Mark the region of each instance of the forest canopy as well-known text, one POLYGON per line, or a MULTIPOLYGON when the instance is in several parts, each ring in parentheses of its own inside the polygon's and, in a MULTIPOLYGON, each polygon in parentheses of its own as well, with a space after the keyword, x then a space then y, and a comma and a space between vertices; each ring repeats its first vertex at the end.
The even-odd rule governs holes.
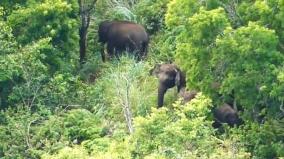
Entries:
POLYGON ((263 159, 284 158, 284 0, 0 0, 0 158, 6 159, 23 158, 63 159, 120 158, 170 159, 175 158, 241 158, 263 159), (127 21, 127 25, 138 24, 147 32, 147 54, 138 61, 127 48, 119 58, 113 57, 103 62, 101 55, 108 52, 111 57, 109 42, 105 48, 99 33, 103 21, 127 21), (156 65, 174 63, 186 75, 186 90, 194 90, 198 92, 190 102, 184 103, 176 89, 169 89, 165 95, 163 107, 158 108, 157 101, 159 83, 157 78, 148 74, 156 65), (218 129, 212 126, 215 120, 213 111, 226 103, 231 105, 243 122, 236 127, 225 123, 218 129))

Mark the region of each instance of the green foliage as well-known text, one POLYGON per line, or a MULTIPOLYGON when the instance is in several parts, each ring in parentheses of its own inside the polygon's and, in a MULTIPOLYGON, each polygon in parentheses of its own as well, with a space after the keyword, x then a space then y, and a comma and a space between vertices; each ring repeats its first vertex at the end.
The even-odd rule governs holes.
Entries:
POLYGON ((242 23, 247 24, 251 21, 257 22, 257 23, 261 25, 266 26, 271 29, 275 30, 276 33, 279 38, 281 51, 283 51, 284 49, 283 45, 284 43, 284 31, 283 33, 284 22, 283 18, 284 12, 284 4, 283 0, 271 0, 265 1, 261 0, 257 0, 255 1, 244 1, 239 5, 238 10, 237 10, 239 14, 242 21, 242 23))
MULTIPOLYGON (((27 46, 21 49, 16 53, 4 55, 1 56, 0 65, 0 87, 3 89, 9 89, 11 92, 9 84, 14 83, 12 84, 20 87, 15 88, 14 93, 19 95, 11 95, 10 100, 23 101, 25 105, 26 99, 29 104, 31 98, 32 100, 35 94, 36 95, 38 90, 37 86, 45 80, 46 76, 45 74, 48 72, 48 68, 43 62, 46 57, 43 52, 52 49, 49 43, 49 39, 42 39, 42 40, 27 46), (22 89, 26 89, 26 92, 22 89), (27 99, 24 97, 28 97, 27 99)), ((6 108, 7 104, 7 96, 10 96, 10 94, 6 92, 6 97, 2 97, 1 106, 6 108)))
MULTIPOLYGON (((0 4, 0 8, 2 8, 1 11, 2 9, 2 14, 0 14, 1 15, 0 17, 4 19, 5 20, 7 20, 7 17, 15 10, 21 7, 21 6, 25 6, 27 4, 28 0, 5 0, 1 0, 0 4)), ((32 0, 29 0, 30 1, 32 0)))
POLYGON ((15 40, 13 35, 12 34, 12 29, 8 26, 7 25, 5 22, 1 21, 0 22, 0 50, 1 50, 0 52, 0 56, 6 54, 14 53, 17 48, 17 44, 15 40))
POLYGON ((202 6, 207 9, 214 9, 218 7, 219 6, 218 1, 214 0, 199 1, 197 0, 171 0, 168 4, 168 9, 166 15, 166 24, 169 28, 173 29, 177 26, 186 25, 188 18, 192 16, 199 11, 200 7, 202 7, 202 6))
POLYGON ((216 73, 216 77, 219 77, 221 85, 221 92, 224 94, 228 94, 234 90, 235 97, 242 105, 251 108, 258 104, 264 100, 269 98, 276 76, 275 72, 281 64, 283 60, 283 56, 277 49, 278 40, 274 31, 265 28, 251 22, 247 27, 241 27, 234 31, 229 28, 225 31, 223 36, 219 36, 216 40, 216 48, 213 52, 212 62, 214 71, 216 73))
POLYGON ((207 116, 210 111, 212 101, 200 93, 196 98, 189 103, 183 106, 178 103, 174 104, 175 110, 171 111, 166 108, 156 109, 152 109, 152 113, 145 117, 137 117, 135 120, 135 126, 136 130, 132 137, 131 142, 133 142, 133 150, 132 154, 137 158, 141 158, 159 155, 162 158, 175 158, 179 157, 184 158, 212 158, 209 156, 218 156, 219 158, 232 156, 234 155, 238 158, 247 158, 247 155, 242 147, 238 147, 239 152, 233 152, 224 145, 224 149, 218 147, 220 143, 221 145, 223 141, 214 137, 214 131, 211 125, 212 121, 208 120, 207 116))
MULTIPOLYGON (((277 73, 283 59, 283 55, 277 50, 278 39, 274 31, 263 27, 254 23, 249 23, 248 27, 242 27, 235 29, 230 28, 228 21, 223 9, 219 8, 214 10, 206 11, 202 9, 196 14, 190 17, 184 31, 179 35, 176 53, 176 60, 186 72, 189 86, 210 94, 215 97, 212 93, 219 93, 225 96, 230 96, 234 91, 234 97, 236 101, 244 107, 248 109, 261 110, 264 106, 276 112, 279 108, 271 105, 274 101, 270 97, 272 92, 277 73), (219 88, 211 87, 215 83, 221 84, 219 88)), ((274 94, 280 91, 275 89, 274 94)))
POLYGON ((64 52, 66 56, 71 54, 66 52, 77 48, 74 47, 78 36, 77 23, 76 17, 77 12, 76 7, 73 7, 70 3, 60 0, 47 0, 40 4, 31 3, 26 7, 21 8, 15 11, 8 17, 8 21, 10 25, 13 29, 14 34, 19 43, 24 44, 30 43, 32 41, 36 41, 44 37, 51 37, 53 46, 58 47, 64 52))
POLYGON ((99 138, 104 135, 102 132, 102 128, 98 126, 102 125, 101 124, 100 121, 97 116, 86 110, 82 109, 83 110, 78 109, 78 110, 69 111, 65 118, 65 127, 68 131, 67 135, 70 139, 72 141, 77 140, 77 142, 79 142, 85 140, 99 138))
POLYGON ((168 8, 166 16, 166 25, 171 28, 173 28, 176 26, 184 25, 186 22, 186 20, 199 10, 200 4, 197 0, 173 0, 168 4, 168 8), (182 8, 184 9, 181 9, 182 8))
POLYGON ((203 0, 98 0, 91 14, 90 29, 88 33, 88 61, 76 71, 78 44, 78 0, 1 0, 0 5, 0 129, 0 158, 42 158, 67 159, 80 158, 158 158, 162 159, 175 158, 280 158, 284 156, 283 99, 284 82, 283 61, 283 20, 284 0, 229 1, 203 0), (114 59, 109 62, 101 63, 100 56, 101 47, 97 41, 96 27, 100 21, 113 19, 134 21, 143 24, 151 35, 150 51, 148 60, 138 62, 128 57, 122 57, 119 61, 114 59), (155 109, 157 101, 157 79, 149 75, 149 71, 155 63, 176 62, 187 74, 187 86, 200 91, 196 98, 183 106, 180 101, 174 102, 177 98, 176 89, 169 89, 165 96, 165 104, 163 108, 155 109), (212 114, 213 104, 225 101, 232 97, 246 110, 241 114, 246 124, 236 128, 230 128, 224 125, 222 133, 212 128, 212 114), (127 126, 134 121, 134 133, 127 131, 127 126), (261 123, 254 123, 248 116, 253 116, 255 120, 261 118, 261 123), (126 107, 130 110, 131 114, 126 114, 126 107))
POLYGON ((122 115, 122 106, 127 103, 130 105, 133 110, 134 115, 146 115, 149 110, 150 110, 150 106, 156 104, 156 88, 152 85, 156 85, 155 82, 154 77, 149 77, 148 72, 149 74, 150 66, 146 63, 135 63, 134 59, 129 59, 125 57, 122 57, 119 62, 115 61, 109 64, 109 65, 101 74, 101 78, 97 79, 97 82, 95 88, 97 91, 98 108, 105 109, 104 112, 110 115, 109 117, 115 117, 116 121, 118 116, 112 116, 118 113, 121 119, 122 115))
POLYGON ((177 43, 176 58, 182 69, 186 71, 187 79, 188 86, 200 89, 203 91, 208 92, 207 90, 212 80, 212 74, 210 71, 209 61, 212 55, 212 49, 215 44, 215 40, 218 35, 222 34, 223 30, 229 25, 224 11, 222 8, 219 8, 214 10, 208 11, 201 9, 199 13, 191 17, 188 21, 184 31, 181 33, 177 43))
POLYGON ((239 130, 234 130, 231 135, 235 138, 237 138, 241 139, 241 141, 252 154, 253 158, 277 158, 282 157, 284 156, 283 151, 284 145, 283 140, 284 138, 283 133, 284 135, 283 119, 281 120, 269 120, 264 123, 265 124, 260 125, 256 123, 246 123, 246 124, 243 129, 239 130))
POLYGON ((177 36, 183 29, 183 27, 176 27, 176 28, 170 31, 171 30, 167 30, 159 32, 151 39, 151 47, 149 51, 149 59, 155 61, 156 63, 165 62, 170 62, 174 61, 175 57, 176 44, 177 36))
MULTIPOLYGON (((283 97, 284 83, 284 71, 282 66, 281 68, 280 68, 275 72, 277 75, 275 83, 273 83, 273 88, 271 94, 272 97, 274 97, 283 103, 284 99, 283 97)), ((283 104, 281 104, 282 108, 283 110, 283 104)))
POLYGON ((30 109, 25 107, 19 106, 19 107, 11 109, 6 110, 5 112, 1 112, 1 117, 0 130, 1 128, 0 140, 1 144, 0 149, 0 157, 3 158, 34 158, 39 157, 33 153, 33 150, 42 147, 40 143, 35 144, 33 139, 37 133, 33 128, 33 126, 45 118, 50 112, 44 110, 33 113, 30 109))
POLYGON ((58 109, 58 114, 52 115, 53 113, 43 107, 39 108, 35 112, 29 108, 21 107, 21 106, 14 110, 10 109, 1 113, 1 122, 0 126, 1 132, 0 138, 1 144, 0 149, 1 157, 14 158, 37 158, 41 155, 48 153, 52 154, 65 147, 73 143, 77 144, 83 140, 93 140, 104 135, 104 129, 102 126, 101 122, 95 115, 88 111, 83 109, 77 109, 66 112, 66 109, 58 109))
POLYGON ((72 74, 57 74, 42 88, 42 96, 39 98, 43 98, 43 103, 51 107, 55 108, 58 106, 66 106, 73 105, 77 106, 81 108, 90 108, 91 110, 91 101, 93 100, 90 100, 91 91, 86 84, 81 81, 80 81, 79 77, 71 75, 72 74))
POLYGON ((135 0, 129 0, 131 1, 125 0, 98 0, 96 3, 96 13, 100 19, 105 20, 121 20, 136 21, 136 16, 134 12, 133 13, 133 8, 135 4, 135 0))
POLYGON ((3 55, 0 61, 0 87, 5 91, 5 96, 0 97, 2 102, 1 106, 4 107, 8 106, 8 99, 11 106, 12 104, 21 103, 27 106, 33 106, 38 104, 43 105, 47 105, 54 108, 60 105, 67 105, 80 103, 80 106, 92 109, 92 98, 90 98, 92 90, 77 77, 69 73, 59 73, 53 74, 58 67, 55 67, 54 61, 49 61, 53 59, 51 55, 55 50, 50 44, 49 39, 43 39, 39 41, 21 48, 18 53, 3 55))
POLYGON ((63 109, 58 109, 57 112, 53 115, 48 116, 48 119, 47 119, 39 125, 35 125, 34 129, 37 131, 37 134, 33 136, 34 144, 38 144, 40 143, 42 147, 35 148, 34 153, 35 151, 38 155, 49 154, 54 154, 58 152, 58 150, 64 149, 65 146, 71 146, 74 144, 79 144, 83 141, 88 140, 93 140, 100 137, 104 135, 104 129, 102 126, 101 120, 99 119, 93 114, 87 110, 83 109, 75 109, 68 111, 65 110, 72 109, 68 107, 63 109), (44 137, 47 140, 43 140, 44 137))
POLYGON ((44 159, 80 159, 78 158, 83 159, 91 159, 93 158, 89 156, 87 151, 82 147, 78 146, 74 146, 76 147, 66 147, 62 149, 58 152, 58 154, 53 155, 45 154, 41 157, 44 159))
POLYGON ((165 15, 167 7, 169 0, 142 0, 137 4, 135 5, 134 9, 135 13, 137 16, 137 20, 139 23, 144 25, 149 33, 152 34, 160 30, 164 27, 165 15))

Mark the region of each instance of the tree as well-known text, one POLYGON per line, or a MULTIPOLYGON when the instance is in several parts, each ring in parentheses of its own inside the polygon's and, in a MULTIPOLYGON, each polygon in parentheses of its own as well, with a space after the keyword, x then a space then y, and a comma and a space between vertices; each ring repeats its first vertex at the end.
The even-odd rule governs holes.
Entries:
POLYGON ((71 1, 66 2, 62 0, 46 0, 40 4, 36 3, 30 3, 25 7, 21 7, 18 9, 13 11, 11 15, 8 16, 8 23, 11 27, 13 31, 13 34, 20 45, 25 45, 43 38, 51 38, 51 42, 56 50, 56 54, 49 54, 48 57, 49 61, 54 63, 52 64, 57 67, 65 62, 68 62, 68 66, 72 66, 70 59, 73 58, 76 52, 77 46, 76 44, 78 40, 77 27, 78 29, 77 11, 76 2, 75 4, 71 1))
POLYGON ((168 9, 165 18, 165 20, 167 27, 172 28, 176 26, 183 25, 186 21, 187 18, 192 16, 193 14, 197 12, 200 6, 200 4, 196 1, 198 0, 172 0, 168 5, 168 9), (180 8, 184 8, 185 9, 180 9, 180 8))
POLYGON ((246 108, 257 112, 263 108, 274 109, 273 107, 279 105, 275 103, 272 105, 272 99, 270 96, 274 83, 277 78, 277 73, 282 64, 284 57, 277 49, 278 39, 274 31, 266 28, 255 23, 249 23, 248 26, 241 27, 235 30, 228 28, 224 31, 224 35, 216 37, 216 46, 212 53, 212 58, 210 62, 214 78, 218 78, 221 84, 220 88, 220 92, 227 95, 234 91, 235 98, 240 104, 246 108))
POLYGON ((25 6, 27 4, 27 0, 1 0, 0 2, 0 6, 3 7, 3 15, 1 15, 6 22, 8 17, 14 10, 16 10, 18 8, 20 7, 18 6, 25 6))
POLYGON ((79 29, 79 36, 80 56, 80 63, 82 64, 85 62, 86 58, 87 40, 87 36, 88 30, 90 23, 92 10, 95 8, 95 4, 97 0, 78 0, 79 7, 79 11, 81 23, 79 29))
POLYGON ((284 51, 284 34, 283 29, 284 31, 284 24, 283 26, 284 20, 284 1, 282 0, 266 0, 268 1, 261 0, 257 0, 255 1, 243 1, 238 5, 237 10, 239 16, 241 21, 242 21, 243 25, 247 25, 250 21, 255 22, 260 25, 264 26, 271 29, 275 30, 277 37, 278 35, 279 41, 278 46, 278 50, 282 52, 284 51))
MULTIPOLYGON (((184 22, 185 28, 183 32, 179 35, 176 52, 176 60, 186 72, 188 85, 193 88, 200 90, 205 93, 211 95, 214 99, 221 100, 215 97, 222 96, 225 101, 233 95, 233 100, 251 113, 256 120, 259 112, 264 108, 268 110, 279 110, 279 100, 272 99, 271 95, 277 76, 278 69, 282 66, 281 62, 284 57, 278 50, 279 39, 277 36, 278 31, 266 28, 258 22, 248 23, 248 26, 242 26, 235 29, 231 28, 228 17, 222 8, 207 11, 201 8, 199 12, 188 18, 187 22, 184 22), (217 88, 213 86, 216 82, 219 86, 217 88)), ((278 92, 281 90, 274 89, 278 92)))
POLYGON ((145 0, 141 0, 135 5, 134 10, 137 16, 138 22, 144 25, 146 28, 148 32, 148 33, 153 34, 158 31, 162 29, 164 26, 165 13, 167 9, 167 5, 169 1, 170 0, 151 0, 153 1, 145 0), (147 7, 150 6, 152 7, 147 7))
POLYGON ((218 35, 222 33, 225 28, 229 25, 225 12, 222 8, 212 10, 208 11, 201 9, 198 13, 189 18, 186 23, 184 31, 179 35, 176 52, 176 58, 177 62, 181 65, 182 69, 186 71, 187 79, 187 83, 189 87, 196 88, 199 90, 204 91, 204 93, 208 93, 210 90, 210 86, 214 81, 209 62, 211 57, 213 56, 212 49, 215 45, 215 40, 218 35))

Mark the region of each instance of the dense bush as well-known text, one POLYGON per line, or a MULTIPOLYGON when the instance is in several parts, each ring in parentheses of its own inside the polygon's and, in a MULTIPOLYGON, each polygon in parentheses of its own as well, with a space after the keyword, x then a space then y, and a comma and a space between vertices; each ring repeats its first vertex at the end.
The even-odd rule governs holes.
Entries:
POLYGON ((179 35, 177 47, 176 52, 176 59, 182 68, 182 69, 186 70, 187 78, 187 82, 189 87, 193 87, 201 90, 206 92, 210 85, 211 81, 217 80, 212 77, 213 75, 211 71, 210 64, 210 60, 214 54, 211 53, 216 39, 219 34, 222 34, 223 30, 228 26, 228 21, 226 18, 225 11, 221 8, 219 8, 214 10, 208 11, 201 9, 199 13, 196 14, 188 19, 187 24, 183 32, 179 35))
POLYGON ((134 12, 135 12, 137 16, 137 20, 139 23, 144 25, 150 34, 152 34, 160 30, 164 27, 165 15, 167 7, 167 2, 168 4, 169 0, 141 0, 136 6, 135 4, 134 12))
MULTIPOLYGON (((198 97, 196 100, 186 106, 180 107, 180 105, 175 105, 176 109, 172 112, 165 108, 158 110, 153 109, 151 114, 144 118, 138 117, 135 121, 136 127, 136 131, 134 135, 134 143, 136 144, 135 149, 133 153, 141 157, 146 156, 154 152, 163 155, 167 156, 171 158, 171 155, 175 156, 175 154, 182 154, 186 155, 185 150, 186 151, 188 146, 192 147, 192 151, 191 153, 195 154, 195 151, 202 150, 193 142, 199 140, 200 144, 204 138, 204 142, 209 142, 209 143, 203 145, 212 145, 204 136, 210 135, 210 133, 213 133, 213 129, 209 126, 212 122, 204 120, 207 114, 210 107, 210 100, 202 100, 202 103, 198 103, 198 97), (199 134, 204 134, 203 139, 198 138, 199 134), (202 129, 196 129, 196 127, 202 127, 202 129)), ((201 99, 205 97, 200 96, 201 99)), ((186 154, 190 156, 190 153, 186 154)))
POLYGON ((2 21, 0 21, 0 51, 1 49, 0 55, 8 54, 13 53, 14 53, 16 48, 17 48, 17 44, 15 40, 13 35, 12 34, 12 30, 7 24, 2 21))
POLYGON ((239 141, 244 144, 245 148, 252 153, 252 157, 255 158, 280 158, 284 156, 283 151, 282 151, 284 147, 283 140, 283 133, 284 129, 283 124, 283 119, 281 120, 270 120, 266 121, 263 125, 259 125, 258 123, 246 123, 246 125, 242 128, 244 129, 234 130, 234 131, 230 133, 233 137, 233 138, 237 138, 241 140, 239 141))
POLYGON ((82 147, 78 146, 74 146, 76 147, 66 147, 62 149, 57 153, 59 154, 53 155, 45 154, 41 157, 44 159, 74 159, 78 158, 83 159, 91 159, 94 157, 89 156, 87 151, 82 147))
POLYGON ((274 31, 265 28, 251 22, 247 27, 241 27, 233 32, 230 28, 224 31, 224 36, 216 38, 216 50, 212 53, 217 56, 212 58, 213 67, 217 68, 214 72, 218 72, 218 76, 221 82, 221 93, 228 94, 233 91, 236 99, 242 105, 248 108, 253 108, 260 105, 270 107, 268 108, 273 109, 273 105, 269 105, 271 100, 270 95, 277 75, 276 73, 278 68, 282 65, 281 63, 283 56, 277 49, 278 40, 274 31))
POLYGON ((78 144, 84 140, 93 140, 101 137, 106 134, 100 120, 92 113, 84 109, 78 109, 67 111, 69 108, 62 109, 58 109, 56 114, 54 115, 48 110, 43 107, 37 109, 36 114, 29 108, 20 106, 14 110, 10 109, 1 113, 1 122, 0 127, 1 131, 0 142, 1 140, 0 153, 1 157, 12 158, 36 158, 45 153, 52 154, 69 145, 78 144))
POLYGON ((40 142, 36 143, 34 142, 33 138, 36 134, 38 132, 34 130, 33 125, 44 120, 50 113, 44 110, 34 113, 32 113, 31 109, 22 106, 16 107, 18 108, 9 109, 5 112, 1 112, 1 120, 0 127, 1 131, 0 140, 1 144, 0 149, 0 158, 35 158, 39 155, 34 154, 33 152, 36 148, 40 148, 41 146, 40 142))
POLYGON ((156 85, 154 77, 149 76, 150 67, 148 63, 137 63, 132 59, 128 59, 127 57, 123 57, 120 61, 114 61, 106 68, 101 73, 101 78, 98 78, 96 85, 94 88, 100 93, 96 96, 101 96, 100 101, 98 101, 98 107, 105 110, 103 112, 109 114, 111 118, 113 117, 117 120, 123 116, 122 109, 125 104, 130 105, 133 110, 134 115, 140 115, 145 116, 149 111, 151 105, 155 105, 156 95, 156 87, 152 87, 156 85))
POLYGON ((259 0, 255 1, 244 1, 238 6, 237 10, 240 16, 241 22, 245 25, 249 23, 251 21, 255 22, 270 29, 275 30, 276 34, 278 37, 280 41, 279 46, 282 52, 283 50, 284 52, 283 42, 284 44, 283 24, 284 20, 280 17, 283 17, 284 11, 284 2, 280 0, 272 0, 266 1, 259 0))
POLYGON ((70 56, 70 51, 76 49, 75 45, 78 38, 77 31, 78 23, 76 19, 76 14, 77 12, 76 7, 72 6, 72 3, 65 2, 61 0, 47 0, 39 5, 35 3, 30 3, 28 7, 24 7, 14 11, 8 18, 8 22, 13 29, 13 32, 18 41, 22 44, 26 44, 44 37, 51 37, 53 46, 60 48, 60 51, 65 53, 65 56, 70 56))
MULTIPOLYGON (((255 119, 262 108, 267 108, 266 112, 273 111, 276 113, 279 109, 279 100, 275 100, 276 94, 277 91, 273 91, 278 74, 278 69, 282 67, 281 63, 283 56, 279 51, 277 47, 279 43, 276 32, 255 23, 250 23, 246 26, 240 27, 235 29, 231 29, 229 21, 223 9, 219 8, 214 10, 206 11, 202 9, 187 20, 187 23, 183 32, 179 35, 176 52, 176 60, 187 73, 187 81, 190 87, 203 91, 212 95, 212 92, 216 94, 220 94, 224 97, 233 95, 235 101, 246 109, 250 109, 249 113, 255 112, 254 117, 255 119), (219 83, 219 88, 212 87, 213 83, 219 83), (274 98, 270 97, 274 92, 274 98)), ((215 98, 216 96, 211 96, 215 98)))

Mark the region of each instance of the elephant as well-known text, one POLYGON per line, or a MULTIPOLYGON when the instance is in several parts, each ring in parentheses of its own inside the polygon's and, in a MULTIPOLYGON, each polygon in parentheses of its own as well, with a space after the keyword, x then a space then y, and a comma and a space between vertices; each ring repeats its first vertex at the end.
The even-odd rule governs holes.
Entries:
POLYGON ((240 117, 239 119, 238 112, 232 108, 229 104, 225 103, 220 107, 216 108, 213 111, 214 121, 213 126, 214 128, 218 128, 223 124, 221 123, 226 123, 231 127, 235 126, 234 125, 238 126, 244 123, 240 117))
MULTIPOLYGON (((118 59, 120 54, 124 51, 135 54, 139 61, 140 60, 146 57, 149 41, 149 37, 143 26, 140 25, 132 22, 126 21, 104 21, 99 24, 98 35, 98 40, 103 46, 107 43, 107 51, 110 57, 112 58, 114 54, 118 59)), ((102 60, 105 61, 104 48, 101 52, 102 60)))
POLYGON ((184 73, 174 64, 157 64, 150 72, 151 74, 156 76, 159 80, 158 95, 158 107, 162 107, 164 102, 164 95, 169 88, 174 88, 172 87, 177 86, 177 89, 179 93, 181 89, 186 87, 186 78, 184 73))
POLYGON ((182 100, 182 104, 188 103, 189 102, 196 97, 196 96, 198 92, 196 90, 192 90, 188 91, 184 88, 186 87, 182 88, 181 89, 178 94, 179 94, 179 96, 182 100))

